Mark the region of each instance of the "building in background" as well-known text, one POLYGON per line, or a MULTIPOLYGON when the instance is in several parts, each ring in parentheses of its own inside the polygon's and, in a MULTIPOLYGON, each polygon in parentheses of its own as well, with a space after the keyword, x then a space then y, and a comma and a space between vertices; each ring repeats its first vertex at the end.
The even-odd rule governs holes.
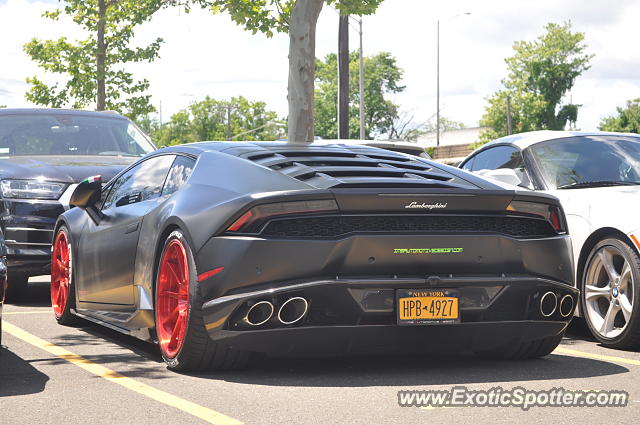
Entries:
POLYGON ((472 151, 470 145, 478 141, 480 134, 486 127, 469 127, 467 128, 445 131, 440 134, 440 146, 436 148, 436 133, 427 133, 417 139, 417 144, 426 149, 431 148, 435 148, 433 152, 433 158, 441 162, 452 165, 456 165, 472 151))

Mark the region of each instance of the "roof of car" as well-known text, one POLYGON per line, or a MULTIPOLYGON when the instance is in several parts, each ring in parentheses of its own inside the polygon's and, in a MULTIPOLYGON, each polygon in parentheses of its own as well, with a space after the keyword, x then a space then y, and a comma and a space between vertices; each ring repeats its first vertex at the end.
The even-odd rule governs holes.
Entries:
POLYGON ((289 144, 285 141, 207 141, 176 145, 163 148, 164 151, 179 151, 196 155, 202 152, 211 151, 224 151, 229 154, 236 155, 249 151, 261 150, 296 149, 326 149, 367 152, 378 151, 381 153, 395 155, 407 155, 395 152, 390 152, 379 147, 358 143, 349 143, 352 141, 342 140, 321 140, 310 143, 289 144))
POLYGON ((543 141, 580 136, 601 136, 605 135, 616 136, 634 136, 639 137, 640 135, 633 133, 624 133, 593 131, 589 132, 583 131, 559 131, 544 130, 538 131, 527 132, 506 136, 492 141, 482 146, 481 149, 498 144, 511 144, 523 149, 527 148, 532 145, 543 141))
POLYGON ((121 119, 128 119, 114 111, 92 111, 68 109, 46 108, 0 108, 0 116, 5 115, 45 115, 49 114, 64 115, 87 116, 94 116, 107 117, 121 119))
POLYGON ((462 175, 458 170, 430 160, 412 155, 360 144, 348 144, 323 140, 308 144, 290 144, 286 142, 200 142, 166 147, 159 150, 158 154, 175 152, 199 156, 205 153, 215 151, 247 160, 249 162, 295 178, 317 188, 325 188, 348 184, 350 188, 359 185, 363 187, 379 184, 383 187, 415 187, 462 188, 475 189, 481 187, 487 182, 466 174, 462 175))

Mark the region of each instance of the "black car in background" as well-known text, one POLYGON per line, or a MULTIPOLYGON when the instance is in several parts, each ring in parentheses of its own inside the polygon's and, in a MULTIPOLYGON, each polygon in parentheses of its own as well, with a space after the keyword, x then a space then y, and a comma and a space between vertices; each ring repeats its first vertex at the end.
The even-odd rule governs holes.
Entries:
POLYGON ((71 194, 77 183, 88 175, 100 174, 107 180, 140 157, 154 150, 154 146, 145 134, 127 118, 113 113, 50 109, 0 109, 0 235, 6 241, 9 272, 8 296, 19 295, 27 285, 29 276, 49 273, 53 226, 58 216, 69 208, 68 202, 71 194))
POLYGON ((6 255, 6 246, 3 239, 0 237, 0 348, 1 350, 2 336, 2 311, 5 295, 7 284, 7 278, 6 255))

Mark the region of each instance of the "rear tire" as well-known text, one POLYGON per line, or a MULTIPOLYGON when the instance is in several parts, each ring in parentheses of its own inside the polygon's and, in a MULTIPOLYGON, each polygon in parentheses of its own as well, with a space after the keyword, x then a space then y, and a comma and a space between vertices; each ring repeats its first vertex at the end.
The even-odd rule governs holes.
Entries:
POLYGON ((169 369, 176 371, 229 370, 243 369, 249 361, 249 353, 229 349, 218 344, 208 336, 201 309, 203 302, 197 280, 194 258, 188 242, 181 231, 175 230, 166 239, 158 262, 155 291, 155 308, 156 330, 161 354, 169 369))
POLYGON ((565 333, 564 331, 558 335, 535 340, 522 342, 515 344, 510 344, 489 350, 477 350, 475 354, 482 358, 508 360, 522 360, 543 357, 553 352, 560 343, 565 333))

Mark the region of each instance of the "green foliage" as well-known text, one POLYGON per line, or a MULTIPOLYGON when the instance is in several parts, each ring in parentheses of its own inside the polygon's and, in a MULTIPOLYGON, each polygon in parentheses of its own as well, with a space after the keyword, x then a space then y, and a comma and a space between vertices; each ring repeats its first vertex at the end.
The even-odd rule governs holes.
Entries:
POLYGON ((599 129, 603 131, 620 132, 640 133, 640 98, 627 101, 626 108, 617 107, 617 116, 611 116, 602 119, 599 125, 599 129))
MULTIPOLYGON (((227 12, 235 23, 254 33, 260 32, 270 37, 276 32, 288 33, 291 13, 295 4, 296 0, 196 0, 197 3, 210 5, 214 12, 227 12)), ((372 14, 383 0, 327 0, 326 4, 333 5, 343 14, 366 15, 372 14)))
POLYGON ((161 7, 177 3, 169 0, 64 0, 64 8, 46 12, 43 16, 57 21, 63 14, 68 16, 88 34, 87 39, 71 41, 64 37, 54 40, 40 40, 35 38, 25 45, 24 49, 31 59, 47 72, 62 75, 65 81, 48 85, 36 76, 26 79, 31 86, 25 97, 33 103, 53 107, 63 107, 84 108, 94 103, 104 104, 104 109, 113 110, 135 117, 154 111, 150 102, 150 96, 145 94, 149 87, 148 79, 136 80, 131 73, 124 70, 124 65, 133 62, 150 62, 157 58, 162 39, 158 38, 148 46, 132 47, 130 43, 136 26, 148 20, 161 7), (98 100, 101 82, 104 88, 103 103, 98 100))
POLYGON ((570 21, 560 25, 551 22, 545 26, 546 33, 532 42, 520 41, 513 44, 515 55, 505 59, 509 72, 507 78, 502 81, 504 89, 500 90, 487 99, 488 103, 480 124, 491 129, 481 134, 479 145, 507 134, 506 105, 506 96, 511 95, 511 109, 513 132, 519 132, 548 129, 553 130, 563 130, 568 122, 576 122, 579 105, 571 104, 562 104, 562 99, 573 86, 577 77, 589 68, 589 63, 593 56, 585 53, 587 47, 584 43, 584 33, 572 32, 570 21))
MULTIPOLYGON (((396 64, 396 59, 389 53, 383 52, 373 56, 364 57, 365 74, 364 87, 365 109, 365 137, 369 139, 378 135, 390 133, 393 127, 394 122, 398 117, 398 106, 384 96, 388 94, 399 93, 406 88, 400 84, 403 72, 396 64)), ((338 89, 337 54, 329 54, 322 60, 316 60, 315 121, 315 127, 317 135, 327 139, 337 139, 337 101, 338 89)), ((349 126, 350 138, 359 139, 359 54, 355 52, 350 55, 350 121, 349 126)))
MULTIPOLYGON (((434 133, 438 130, 434 119, 433 118, 425 122, 419 123, 414 122, 414 117, 409 115, 405 112, 401 112, 398 118, 394 120, 392 128, 385 138, 392 140, 415 141, 420 137, 428 133, 434 133)), ((443 116, 440 116, 440 134, 446 131, 464 128, 464 124, 447 118, 443 116)))
MULTIPOLYGON (((447 131, 463 129, 465 127, 464 123, 453 120, 443 116, 440 116, 440 134, 447 131)), ((433 121, 428 121, 424 127, 426 133, 435 133, 437 130, 437 126, 435 120, 431 120, 433 121)))
POLYGON ((192 103, 187 109, 179 111, 171 117, 170 121, 161 125, 158 121, 148 117, 143 117, 137 121, 138 125, 149 134, 158 146, 166 146, 194 142, 213 140, 228 140, 228 119, 229 109, 231 113, 231 136, 233 140, 243 140, 247 141, 262 140, 276 140, 284 137, 284 124, 275 112, 267 110, 264 102, 252 102, 243 97, 232 98, 231 101, 220 101, 207 96, 203 101, 192 103))

